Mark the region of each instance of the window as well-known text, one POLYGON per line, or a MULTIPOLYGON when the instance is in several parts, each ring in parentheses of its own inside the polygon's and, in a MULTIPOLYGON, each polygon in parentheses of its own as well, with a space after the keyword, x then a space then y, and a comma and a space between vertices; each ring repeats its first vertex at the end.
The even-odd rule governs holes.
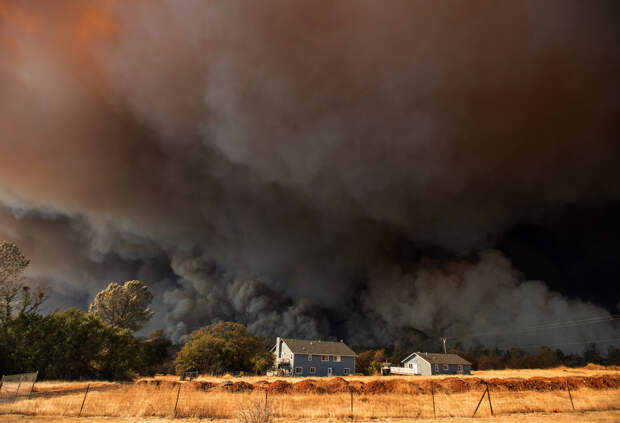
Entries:
POLYGON ((350 369, 348 368, 344 368, 343 370, 343 374, 346 376, 347 375, 349 375, 350 371, 350 369))
POLYGON ((437 364, 435 364, 435 372, 438 373, 439 371, 439 365, 437 364))
POLYGON ((458 372, 462 374, 463 372, 463 365, 458 365, 458 372))
POLYGON ((309 369, 309 373, 311 374, 315 374, 316 372, 316 368, 314 367, 310 367, 309 369))
POLYGON ((321 357, 321 361, 329 361, 329 355, 322 355, 321 357))
POLYGON ((341 357, 342 356, 338 355, 334 357, 334 361, 337 362, 341 362, 341 357))
POLYGON ((450 370, 449 369, 449 365, 448 364, 444 364, 443 366, 443 370, 446 371, 450 370))
POLYGON ((303 368, 301 367, 296 367, 295 369, 295 373, 298 374, 302 374, 303 372, 303 368))
POLYGON ((308 361, 312 361, 312 355, 310 354, 308 354, 308 361))

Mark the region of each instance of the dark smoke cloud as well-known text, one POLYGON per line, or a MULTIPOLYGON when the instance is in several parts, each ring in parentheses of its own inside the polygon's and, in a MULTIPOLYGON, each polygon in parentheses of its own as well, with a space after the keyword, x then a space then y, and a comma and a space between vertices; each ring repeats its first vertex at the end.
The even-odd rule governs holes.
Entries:
MULTIPOLYGON (((260 335, 345 336, 355 343, 382 344, 404 336, 411 340, 499 327, 604 315, 606 310, 553 293, 541 282, 524 282, 502 253, 488 249, 507 227, 567 204, 602 204, 619 200, 618 75, 620 64, 612 3, 558 2, 393 2, 286 1, 159 1, 144 2, 0 2, 0 237, 16 241, 33 260, 30 277, 49 286, 56 305, 85 304, 110 281, 139 278, 148 282, 156 297, 154 326, 165 326, 174 337, 217 319, 239 319, 260 335), (414 243, 420 252, 413 261, 393 253, 400 240, 414 243), (442 259, 422 258, 435 249, 443 251, 442 259)), ((617 337, 618 329, 607 324, 595 337, 617 337)), ((583 341, 586 334, 576 328, 569 334, 583 341)))

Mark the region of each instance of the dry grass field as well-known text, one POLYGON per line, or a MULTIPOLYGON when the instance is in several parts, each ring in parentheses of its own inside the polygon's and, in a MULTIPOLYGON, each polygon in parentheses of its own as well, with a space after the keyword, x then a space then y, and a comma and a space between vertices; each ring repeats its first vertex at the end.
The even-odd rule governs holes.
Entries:
MULTIPOLYGON (((85 392, 88 382, 37 382, 32 399, 0 404, 0 422, 45 422, 76 421, 84 400, 80 421, 96 423, 103 422, 115 423, 139 421, 165 422, 174 418, 176 405, 176 418, 191 421, 207 418, 222 422, 237 421, 241 411, 264 410, 265 400, 275 422, 327 422, 344 420, 394 422, 413 418, 431 421, 470 420, 488 381, 495 421, 567 422, 571 421, 620 422, 620 370, 591 367, 581 369, 519 370, 479 372, 464 377, 358 377, 319 379, 246 377, 201 378, 191 382, 178 382, 178 378, 162 377, 141 380, 133 384, 93 382, 84 402, 85 392), (575 410, 573 411, 566 384, 570 384, 575 410), (433 412, 433 393, 435 408, 433 412)), ((476 422, 492 417, 486 396, 476 416, 476 422)))
MULTIPOLYGON (((423 423, 439 423, 461 421, 469 421, 473 423, 570 423, 578 422, 597 423, 618 423, 620 419, 620 411, 592 411, 585 412, 553 414, 543 413, 520 414, 504 415, 497 417, 487 417, 471 419, 467 418, 461 419, 449 418, 425 419, 423 423)), ((170 418, 146 417, 94 417, 80 418, 76 417, 3 415, 3 423, 174 423, 202 423, 206 419, 194 418, 182 418, 174 419, 170 418)), ((392 419, 356 419, 355 423, 401 423, 405 421, 401 419, 396 420, 392 419)), ((303 419, 295 420, 296 423, 336 423, 344 420, 335 419, 303 419)), ((239 420, 227 419, 225 420, 217 420, 217 423, 237 423, 239 420)), ((273 423, 286 423, 291 421, 290 419, 276 418, 273 423)))

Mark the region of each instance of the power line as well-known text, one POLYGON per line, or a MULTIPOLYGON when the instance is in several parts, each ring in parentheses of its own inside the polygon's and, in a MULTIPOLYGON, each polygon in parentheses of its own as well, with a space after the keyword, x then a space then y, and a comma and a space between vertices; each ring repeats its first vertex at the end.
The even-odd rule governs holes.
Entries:
POLYGON ((580 341, 564 343, 542 344, 519 345, 517 346, 506 346, 496 347, 501 349, 516 348, 528 348, 545 346, 549 347, 556 346, 579 345, 595 344, 598 343, 607 342, 620 341, 620 337, 617 338, 601 339, 585 341, 580 341))
POLYGON ((501 331, 494 331, 461 335, 454 335, 449 337, 449 339, 462 338, 481 337, 523 333, 540 331, 545 330, 566 328, 584 326, 615 321, 620 319, 620 315, 610 315, 608 316, 601 316, 567 321, 553 322, 549 322, 537 325, 527 326, 521 329, 515 330, 511 330, 507 328, 501 331))

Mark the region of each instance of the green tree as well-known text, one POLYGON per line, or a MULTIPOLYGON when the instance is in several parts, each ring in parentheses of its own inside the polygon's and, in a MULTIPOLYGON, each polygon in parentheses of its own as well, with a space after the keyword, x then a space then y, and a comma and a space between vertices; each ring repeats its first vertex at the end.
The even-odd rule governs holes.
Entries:
POLYGON ((126 281, 122 286, 114 282, 110 283, 107 288, 98 293, 90 307, 89 312, 99 317, 104 321, 112 325, 122 328, 137 330, 141 328, 154 314, 148 307, 152 300, 153 296, 145 285, 138 280, 126 281))
POLYGON ((358 354, 356 358, 356 371, 363 373, 366 375, 371 375, 376 374, 381 372, 381 369, 384 363, 388 361, 388 357, 384 349, 375 350, 369 349, 371 350, 366 350, 358 354))
POLYGON ((23 284, 23 274, 30 262, 30 260, 25 257, 14 243, 4 241, 0 243, 0 322, 6 322, 11 319, 16 315, 32 315, 36 313, 42 303, 45 299, 45 295, 42 289, 38 287, 34 290, 23 284))
POLYGON ((129 330, 120 328, 107 324, 97 317, 74 308, 70 308, 45 316, 39 314, 18 316, 5 324, 6 336, 1 337, 2 349, 9 352, 5 356, 2 371, 13 373, 38 370, 41 378, 70 380, 75 379, 94 379, 117 380, 129 379, 136 375, 143 366, 140 360, 140 343, 129 330))
POLYGON ((256 374, 264 374, 268 371, 274 368, 274 356, 270 351, 266 351, 256 353, 251 359, 252 364, 253 362, 253 372, 256 374))
POLYGON ((375 350, 368 350, 361 352, 357 355, 356 360, 356 371, 363 373, 366 375, 370 375, 369 368, 374 356, 375 350))
POLYGON ((150 333, 148 337, 140 342, 140 364, 141 362, 140 374, 145 375, 153 375, 156 373, 163 371, 167 373, 167 369, 164 368, 164 363, 172 361, 173 345, 171 341, 164 334, 163 330, 159 329, 150 333))
POLYGON ((368 375, 373 375, 380 374, 383 364, 384 363, 373 360, 370 364, 368 368, 368 375))
POLYGON ((193 332, 189 337, 187 342, 178 353, 175 362, 177 372, 198 371, 216 374, 233 371, 253 372, 258 369, 262 371, 267 366, 265 353, 266 349, 260 339, 251 333, 241 323, 227 322, 220 322, 205 327, 193 332))

